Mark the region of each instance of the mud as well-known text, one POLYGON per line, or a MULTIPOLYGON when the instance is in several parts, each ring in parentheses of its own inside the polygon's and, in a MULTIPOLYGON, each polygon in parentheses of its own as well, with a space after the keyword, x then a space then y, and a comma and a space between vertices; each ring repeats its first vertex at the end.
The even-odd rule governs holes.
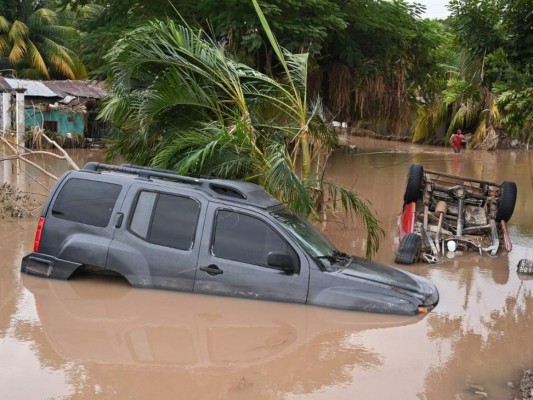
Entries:
MULTIPOLYGON (((420 264, 399 267, 430 278, 439 288, 441 299, 437 307, 426 316, 403 317, 339 311, 325 308, 130 288, 122 279, 82 276, 67 282, 42 279, 19 274, 20 258, 32 249, 37 218, 0 218, 0 399, 137 399, 160 398, 207 399, 475 399, 486 394, 489 398, 508 399, 519 398, 522 372, 533 367, 533 280, 522 279, 516 272, 520 259, 533 259, 532 161, 527 152, 511 151, 452 153, 447 149, 373 140, 366 138, 342 138, 356 150, 338 150, 333 156, 326 176, 353 189, 370 202, 387 234, 375 259, 392 265, 398 240, 397 226, 407 171, 411 162, 422 163, 426 168, 498 182, 511 179, 518 185, 518 200, 509 227, 513 245, 512 252, 494 257, 469 252, 436 265, 420 264)), ((20 167, 4 161, 0 166, 0 178, 33 194, 37 212, 53 182, 30 167, 20 167)), ((358 221, 349 224, 341 214, 333 215, 320 228, 342 251, 364 255, 365 239, 358 221)), ((79 164, 104 158, 100 150, 69 151, 79 164)), ((59 175, 68 168, 61 160, 47 166, 59 175)))

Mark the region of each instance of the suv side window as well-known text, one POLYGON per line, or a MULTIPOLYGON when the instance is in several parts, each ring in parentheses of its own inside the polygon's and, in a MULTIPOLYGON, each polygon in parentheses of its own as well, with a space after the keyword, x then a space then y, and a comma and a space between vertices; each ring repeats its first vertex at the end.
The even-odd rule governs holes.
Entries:
POLYGON ((278 233, 262 220, 248 215, 229 210, 218 210, 216 218, 216 225, 213 239, 212 250, 214 256, 235 261, 267 267, 267 258, 269 253, 275 251, 289 254, 298 265, 298 256, 294 250, 278 233))
POLYGON ((58 218, 74 222, 100 227, 106 227, 109 222, 114 206, 122 188, 121 185, 89 180, 72 178, 68 180, 62 188, 53 205, 52 211, 52 215, 58 218))
POLYGON ((190 198, 174 195, 146 191, 142 191, 139 195, 130 224, 130 230, 138 236, 146 240, 151 243, 183 250, 188 250, 192 248, 196 230, 200 209, 200 204, 196 201, 190 198))

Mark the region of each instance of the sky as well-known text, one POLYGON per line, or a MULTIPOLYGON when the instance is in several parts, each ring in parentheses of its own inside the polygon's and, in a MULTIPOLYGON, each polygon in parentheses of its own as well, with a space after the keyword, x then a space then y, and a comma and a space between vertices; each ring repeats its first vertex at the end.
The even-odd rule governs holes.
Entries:
POLYGON ((424 17, 433 19, 437 18, 442 19, 446 18, 450 14, 446 6, 448 4, 448 0, 416 0, 411 2, 415 2, 426 6, 426 12, 424 17))

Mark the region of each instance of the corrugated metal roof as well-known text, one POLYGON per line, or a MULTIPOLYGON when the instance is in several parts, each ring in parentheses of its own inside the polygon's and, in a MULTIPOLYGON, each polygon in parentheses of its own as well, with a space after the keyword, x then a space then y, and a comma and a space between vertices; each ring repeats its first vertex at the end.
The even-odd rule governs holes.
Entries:
POLYGON ((9 85, 12 90, 15 90, 21 88, 26 88, 25 96, 32 97, 62 97, 46 86, 43 82, 39 81, 27 80, 8 78, 3 78, 5 82, 9 85))
POLYGON ((29 97, 37 97, 54 98, 52 97, 64 98, 71 96, 77 98, 82 101, 89 99, 101 99, 107 95, 104 82, 75 80, 49 81, 42 81, 26 80, 0 77, 0 89, 3 91, 13 91, 19 88, 26 88, 25 95, 29 97))
POLYGON ((59 81, 47 81, 43 82, 48 88, 61 95, 61 97, 72 96, 80 98, 90 98, 99 99, 106 96, 105 84, 101 82, 73 80, 63 80, 59 81))

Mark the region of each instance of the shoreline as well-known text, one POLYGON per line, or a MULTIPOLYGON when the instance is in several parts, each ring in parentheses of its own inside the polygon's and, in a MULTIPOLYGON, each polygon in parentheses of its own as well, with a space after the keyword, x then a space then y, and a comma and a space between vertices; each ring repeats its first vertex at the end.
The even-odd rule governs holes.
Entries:
MULTIPOLYGON (((405 136, 383 135, 368 129, 353 127, 334 127, 334 129, 338 135, 348 135, 358 137, 366 137, 378 140, 402 142, 409 142, 415 144, 443 147, 447 147, 446 144, 438 143, 438 139, 433 142, 412 142, 412 136, 405 136)), ((504 137, 500 137, 496 147, 484 148, 480 143, 475 146, 467 146, 467 149, 492 151, 495 150, 522 150, 529 151, 527 144, 523 144, 516 139, 511 140, 506 136, 504 137)), ((466 137, 471 138, 472 134, 467 134, 466 137)))

